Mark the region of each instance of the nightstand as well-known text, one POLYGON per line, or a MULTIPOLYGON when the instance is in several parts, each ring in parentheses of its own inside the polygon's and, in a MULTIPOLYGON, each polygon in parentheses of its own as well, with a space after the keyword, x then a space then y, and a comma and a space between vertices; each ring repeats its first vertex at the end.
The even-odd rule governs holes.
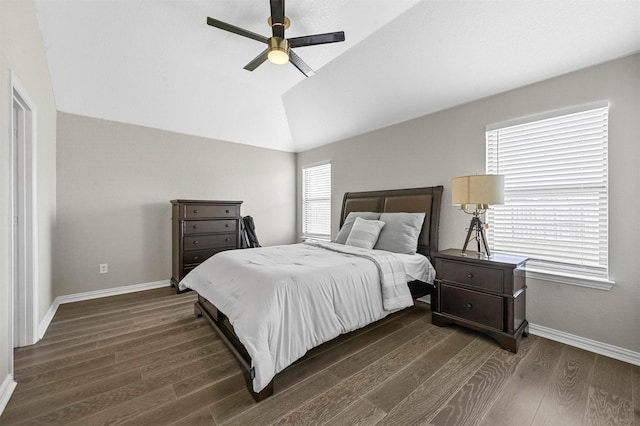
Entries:
POLYGON ((475 252, 467 251, 465 257, 458 249, 448 249, 434 255, 436 274, 436 294, 432 306, 432 324, 439 326, 454 324, 487 334, 498 342, 503 348, 516 353, 519 347, 522 336, 526 336, 528 331, 528 323, 525 317, 526 301, 526 284, 525 265, 528 258, 517 256, 495 254, 490 258, 482 258, 475 252))

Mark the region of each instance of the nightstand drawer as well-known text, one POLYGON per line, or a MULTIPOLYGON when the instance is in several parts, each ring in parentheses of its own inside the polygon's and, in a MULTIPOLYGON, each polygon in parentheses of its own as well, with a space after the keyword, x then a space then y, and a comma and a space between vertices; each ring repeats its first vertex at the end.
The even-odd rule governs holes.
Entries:
POLYGON ((440 308, 441 312, 451 315, 502 331, 504 327, 503 318, 503 299, 502 297, 485 294, 441 284, 440 288, 441 292, 440 308))
POLYGON ((234 232, 236 229, 237 220, 199 220, 197 221, 185 221, 185 226, 184 231, 185 235, 205 233, 234 232))
POLYGON ((210 248, 229 247, 236 247, 237 236, 234 232, 229 234, 207 235, 196 235, 184 237, 184 250, 198 250, 210 248))
POLYGON ((234 218, 239 216, 239 205, 210 205, 188 204, 185 205, 184 216, 186 218, 234 218))
POLYGON ((438 267, 438 275, 441 280, 449 281, 475 287, 497 292, 502 293, 504 290, 504 274, 502 269, 488 268, 467 263, 444 260, 440 260, 438 267))

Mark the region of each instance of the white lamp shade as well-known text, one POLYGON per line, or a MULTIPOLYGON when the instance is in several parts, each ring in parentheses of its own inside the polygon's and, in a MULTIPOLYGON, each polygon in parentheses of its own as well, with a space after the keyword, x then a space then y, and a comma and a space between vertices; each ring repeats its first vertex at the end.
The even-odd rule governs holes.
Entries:
POLYGON ((452 205, 476 204, 487 205, 504 204, 504 175, 474 175, 472 176, 463 176, 452 179, 452 205))

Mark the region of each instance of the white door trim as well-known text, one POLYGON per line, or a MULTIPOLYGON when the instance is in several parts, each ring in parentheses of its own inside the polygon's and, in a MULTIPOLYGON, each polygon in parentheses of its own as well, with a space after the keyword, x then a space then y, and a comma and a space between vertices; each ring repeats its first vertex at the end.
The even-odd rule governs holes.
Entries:
MULTIPOLYGON (((16 342, 20 346, 32 344, 38 340, 38 321, 37 317, 38 307, 37 293, 38 283, 37 257, 38 249, 38 233, 36 216, 37 208, 37 181, 36 168, 37 114, 36 105, 14 72, 10 70, 10 98, 11 106, 10 110, 11 172, 11 204, 10 227, 11 231, 10 270, 11 283, 10 288, 10 332, 11 348, 15 347, 16 342), (14 137, 16 122, 14 114, 14 102, 20 106, 18 110, 22 116, 18 123, 21 127, 22 134, 17 141, 14 137), (16 302, 16 285, 24 291, 19 292, 17 314, 20 319, 18 330, 14 322, 16 302), (15 247, 19 247, 20 253, 16 258, 15 247), (17 228, 13 225, 17 216, 17 228)), ((11 355, 11 366, 13 360, 11 355)))

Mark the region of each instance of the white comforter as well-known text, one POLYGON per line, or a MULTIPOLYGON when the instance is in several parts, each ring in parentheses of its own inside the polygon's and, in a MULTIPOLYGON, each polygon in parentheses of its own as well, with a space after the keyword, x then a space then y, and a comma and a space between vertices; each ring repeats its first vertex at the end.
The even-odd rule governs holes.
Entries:
POLYGON ((180 289, 191 288, 210 301, 228 317, 236 333, 252 359, 254 372, 253 389, 259 393, 276 374, 302 356, 310 349, 334 338, 339 335, 362 327, 384 317, 389 313, 413 304, 406 282, 415 279, 431 283, 436 273, 424 256, 399 255, 379 250, 369 250, 332 243, 315 242, 271 247, 228 251, 216 254, 189 273, 180 283, 180 289), (410 274, 406 273, 405 265, 409 266, 410 274))

